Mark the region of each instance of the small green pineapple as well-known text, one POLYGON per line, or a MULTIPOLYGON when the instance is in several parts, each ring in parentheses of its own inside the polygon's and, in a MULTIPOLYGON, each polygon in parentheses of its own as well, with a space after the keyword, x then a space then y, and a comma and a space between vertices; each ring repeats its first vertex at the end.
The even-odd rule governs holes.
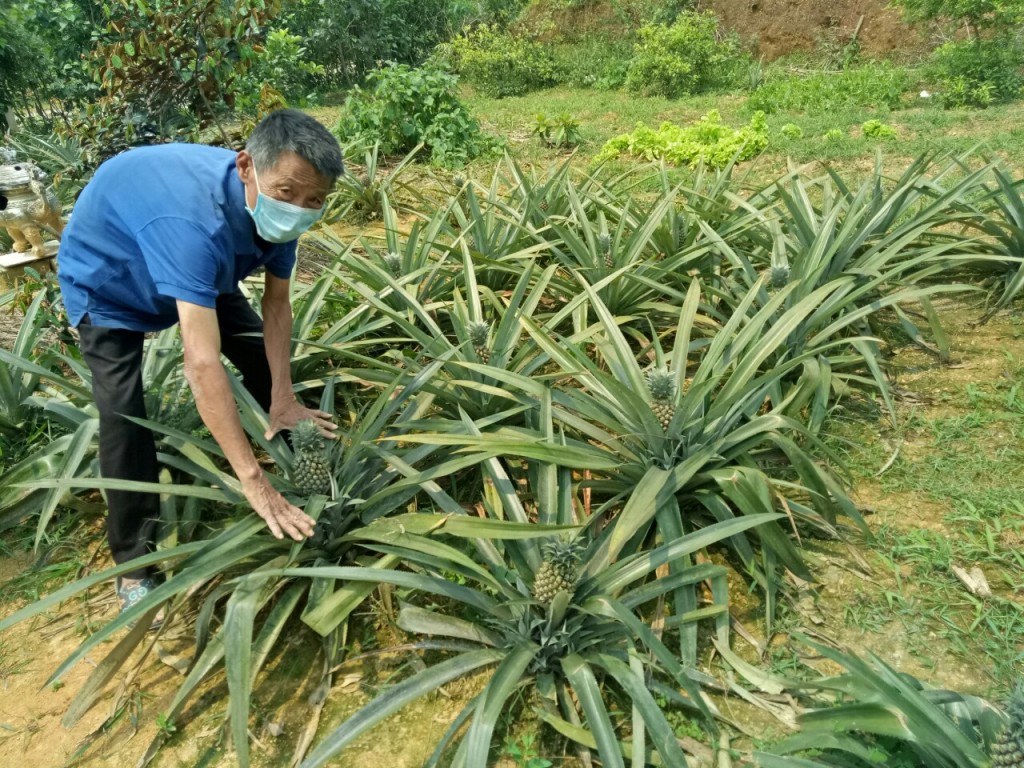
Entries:
POLYGON ((992 747, 992 768, 1024 768, 1024 684, 1019 684, 1007 703, 1006 709, 1008 720, 998 740, 992 747))
POLYGON ((541 550, 545 558, 535 574, 533 586, 533 596, 540 604, 548 605, 558 593, 564 591, 572 593, 575 588, 578 576, 578 568, 585 546, 584 541, 556 539, 542 545, 541 550))
POLYGON ((168 408, 167 414, 162 420, 165 425, 171 428, 187 433, 192 433, 203 426, 203 421, 193 403, 185 403, 180 401, 168 408))
POLYGON ((615 266, 612 254, 612 237, 607 233, 600 233, 597 239, 597 243, 601 254, 602 254, 606 268, 611 269, 615 266))
POLYGON ((652 401, 652 409, 663 429, 667 431, 675 415, 675 402, 676 387, 673 375, 666 368, 658 368, 648 372, 647 381, 652 401))
POLYGON ((396 277, 400 277, 402 272, 401 255, 395 252, 388 252, 381 257, 386 268, 396 277))
POLYGON ((783 288, 789 283, 790 275, 790 269, 788 265, 775 265, 771 267, 769 274, 769 281, 772 288, 777 290, 783 288))
POLYGON ((490 354, 489 339, 490 327, 488 323, 484 322, 473 322, 468 327, 468 332, 470 341, 477 356, 482 363, 488 364, 490 359, 490 354))
POLYGON ((322 435, 318 426, 311 420, 307 419, 299 422, 292 431, 291 436, 295 456, 291 473, 293 483, 304 495, 323 494, 331 494, 331 479, 329 463, 329 454, 325 439, 322 435))

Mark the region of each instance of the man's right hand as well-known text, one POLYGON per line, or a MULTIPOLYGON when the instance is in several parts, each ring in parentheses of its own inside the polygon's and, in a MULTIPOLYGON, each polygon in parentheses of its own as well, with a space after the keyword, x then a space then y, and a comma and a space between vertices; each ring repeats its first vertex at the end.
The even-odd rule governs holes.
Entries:
POLYGON ((256 478, 242 482, 242 491, 254 510, 266 523, 272 534, 278 539, 283 539, 286 534, 297 542, 314 534, 315 521, 298 508, 292 505, 272 487, 265 475, 261 472, 256 478))

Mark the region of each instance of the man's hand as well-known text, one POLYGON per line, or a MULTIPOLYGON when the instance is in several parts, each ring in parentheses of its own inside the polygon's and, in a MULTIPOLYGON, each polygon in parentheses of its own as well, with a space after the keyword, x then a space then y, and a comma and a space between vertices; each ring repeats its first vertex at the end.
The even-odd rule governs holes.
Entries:
POLYGON ((265 475, 261 473, 255 479, 243 482, 242 489, 245 496, 254 510, 266 523, 272 534, 278 539, 283 539, 285 534, 297 541, 301 541, 307 537, 313 536, 315 521, 300 510, 286 501, 270 484, 265 475))
POLYGON ((305 420, 312 420, 320 429, 321 434, 328 439, 334 439, 337 425, 332 422, 330 414, 322 411, 309 409, 300 404, 295 398, 289 398, 280 403, 276 398, 272 403, 269 415, 270 421, 269 429, 264 435, 266 439, 270 439, 280 431, 286 429, 293 429, 298 422, 305 420))

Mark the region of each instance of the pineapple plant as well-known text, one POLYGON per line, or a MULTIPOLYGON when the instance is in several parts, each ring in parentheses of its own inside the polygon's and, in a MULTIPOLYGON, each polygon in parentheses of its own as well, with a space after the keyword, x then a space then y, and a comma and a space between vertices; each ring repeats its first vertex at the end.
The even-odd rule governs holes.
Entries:
POLYGON ((992 768, 1024 768, 1024 685, 1018 685, 1007 703, 1006 711, 1008 716, 1008 721, 996 743, 992 747, 992 768))
POLYGON ((606 268, 610 269, 614 269, 614 260, 612 254, 612 241, 611 236, 607 233, 600 233, 597 239, 598 246, 604 258, 604 263, 606 268))
POLYGON ((672 375, 666 368, 658 368, 648 373, 647 380, 648 386, 652 400, 652 409, 663 430, 667 431, 675 415, 675 407, 674 402, 676 391, 676 386, 672 375))
POLYGON ((299 422, 292 431, 291 436, 295 457, 291 473, 292 481, 304 495, 324 494, 329 495, 331 491, 331 479, 328 448, 318 426, 311 420, 307 419, 299 422))
POLYGON ((474 322, 469 325, 468 330, 469 337, 475 353, 482 363, 488 364, 490 359, 489 337, 490 327, 488 323, 484 322, 474 322))
POLYGON ((556 539, 542 545, 541 550, 544 558, 534 577, 533 596, 540 604, 548 605, 560 591, 573 592, 577 583, 579 565, 585 545, 581 540, 556 539))

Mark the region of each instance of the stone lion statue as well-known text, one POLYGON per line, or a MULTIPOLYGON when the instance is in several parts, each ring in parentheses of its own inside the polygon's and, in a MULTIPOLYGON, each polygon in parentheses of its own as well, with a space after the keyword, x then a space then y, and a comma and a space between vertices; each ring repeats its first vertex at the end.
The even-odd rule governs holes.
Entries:
POLYGON ((50 232, 59 239, 63 229, 60 201, 46 186, 47 174, 30 162, 17 160, 16 153, 11 149, 0 147, 0 228, 5 228, 12 239, 14 251, 20 253, 31 251, 33 256, 41 258, 46 256, 44 245, 44 231, 50 232))

